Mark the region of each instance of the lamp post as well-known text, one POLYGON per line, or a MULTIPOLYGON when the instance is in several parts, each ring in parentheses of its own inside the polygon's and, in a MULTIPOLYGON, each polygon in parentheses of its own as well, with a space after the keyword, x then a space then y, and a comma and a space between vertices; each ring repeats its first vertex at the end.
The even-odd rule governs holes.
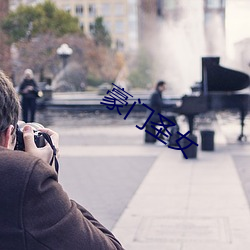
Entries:
POLYGON ((72 48, 70 48, 68 44, 64 43, 57 49, 57 54, 62 58, 63 64, 63 68, 65 68, 67 63, 67 60, 73 52, 72 48))

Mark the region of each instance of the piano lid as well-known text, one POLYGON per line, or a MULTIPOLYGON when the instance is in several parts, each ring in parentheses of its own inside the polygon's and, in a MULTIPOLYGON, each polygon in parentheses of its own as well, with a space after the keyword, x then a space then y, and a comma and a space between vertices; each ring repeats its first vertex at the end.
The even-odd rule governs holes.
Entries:
POLYGON ((202 90, 204 94, 211 91, 236 91, 241 90, 247 88, 250 84, 250 80, 249 75, 246 74, 242 72, 222 67, 219 64, 220 57, 203 57, 202 60, 202 80, 201 84, 202 90))

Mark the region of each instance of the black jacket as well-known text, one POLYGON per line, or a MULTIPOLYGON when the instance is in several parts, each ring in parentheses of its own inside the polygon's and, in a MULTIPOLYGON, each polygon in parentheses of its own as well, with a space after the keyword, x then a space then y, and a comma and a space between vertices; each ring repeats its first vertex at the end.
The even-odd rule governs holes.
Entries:
POLYGON ((150 106, 155 112, 155 114, 161 113, 162 109, 164 106, 164 104, 162 98, 162 93, 158 90, 157 90, 151 95, 150 102, 150 106))
POLYGON ((19 90, 19 94, 21 94, 23 98, 37 98, 38 96, 38 88, 36 82, 32 79, 24 79, 20 86, 19 90), (27 87, 29 86, 33 87, 33 90, 28 91, 28 93, 25 93, 24 91, 26 87, 27 87))

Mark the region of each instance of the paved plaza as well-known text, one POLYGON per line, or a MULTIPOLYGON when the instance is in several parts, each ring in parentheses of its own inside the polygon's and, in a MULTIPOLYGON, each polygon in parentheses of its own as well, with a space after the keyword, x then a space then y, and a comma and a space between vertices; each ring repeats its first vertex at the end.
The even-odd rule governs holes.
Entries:
MULTIPOLYGON (((90 125, 86 123, 82 126, 79 120, 66 120, 60 123, 52 122, 51 127, 59 132, 61 137, 59 181, 72 199, 76 200, 88 209, 106 226, 111 229, 127 250, 201 250, 245 250, 250 248, 250 217, 248 199, 250 195, 250 172, 248 168, 250 157, 250 143, 238 143, 236 139, 240 130, 239 121, 220 118, 212 124, 215 131, 215 152, 202 151, 199 144, 197 158, 185 160, 180 151, 170 149, 162 144, 144 145, 144 133, 135 127, 137 120, 120 123, 116 120, 98 125, 90 125)), ((180 121, 182 132, 186 132, 187 128, 184 122, 180 121)), ((246 134, 250 137, 249 120, 247 120, 246 134)), ((197 130, 198 144, 201 140, 197 130)))

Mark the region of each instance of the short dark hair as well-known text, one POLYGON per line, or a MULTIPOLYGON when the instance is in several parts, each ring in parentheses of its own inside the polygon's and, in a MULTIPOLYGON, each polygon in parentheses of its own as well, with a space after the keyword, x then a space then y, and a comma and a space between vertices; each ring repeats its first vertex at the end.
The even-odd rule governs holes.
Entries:
POLYGON ((16 128, 18 120, 20 109, 20 103, 19 98, 14 88, 12 83, 8 77, 1 71, 0 72, 0 143, 1 141, 3 132, 11 125, 12 125, 16 128))
POLYGON ((161 80, 162 81, 158 81, 156 87, 156 89, 160 89, 158 88, 166 84, 166 82, 161 80))

